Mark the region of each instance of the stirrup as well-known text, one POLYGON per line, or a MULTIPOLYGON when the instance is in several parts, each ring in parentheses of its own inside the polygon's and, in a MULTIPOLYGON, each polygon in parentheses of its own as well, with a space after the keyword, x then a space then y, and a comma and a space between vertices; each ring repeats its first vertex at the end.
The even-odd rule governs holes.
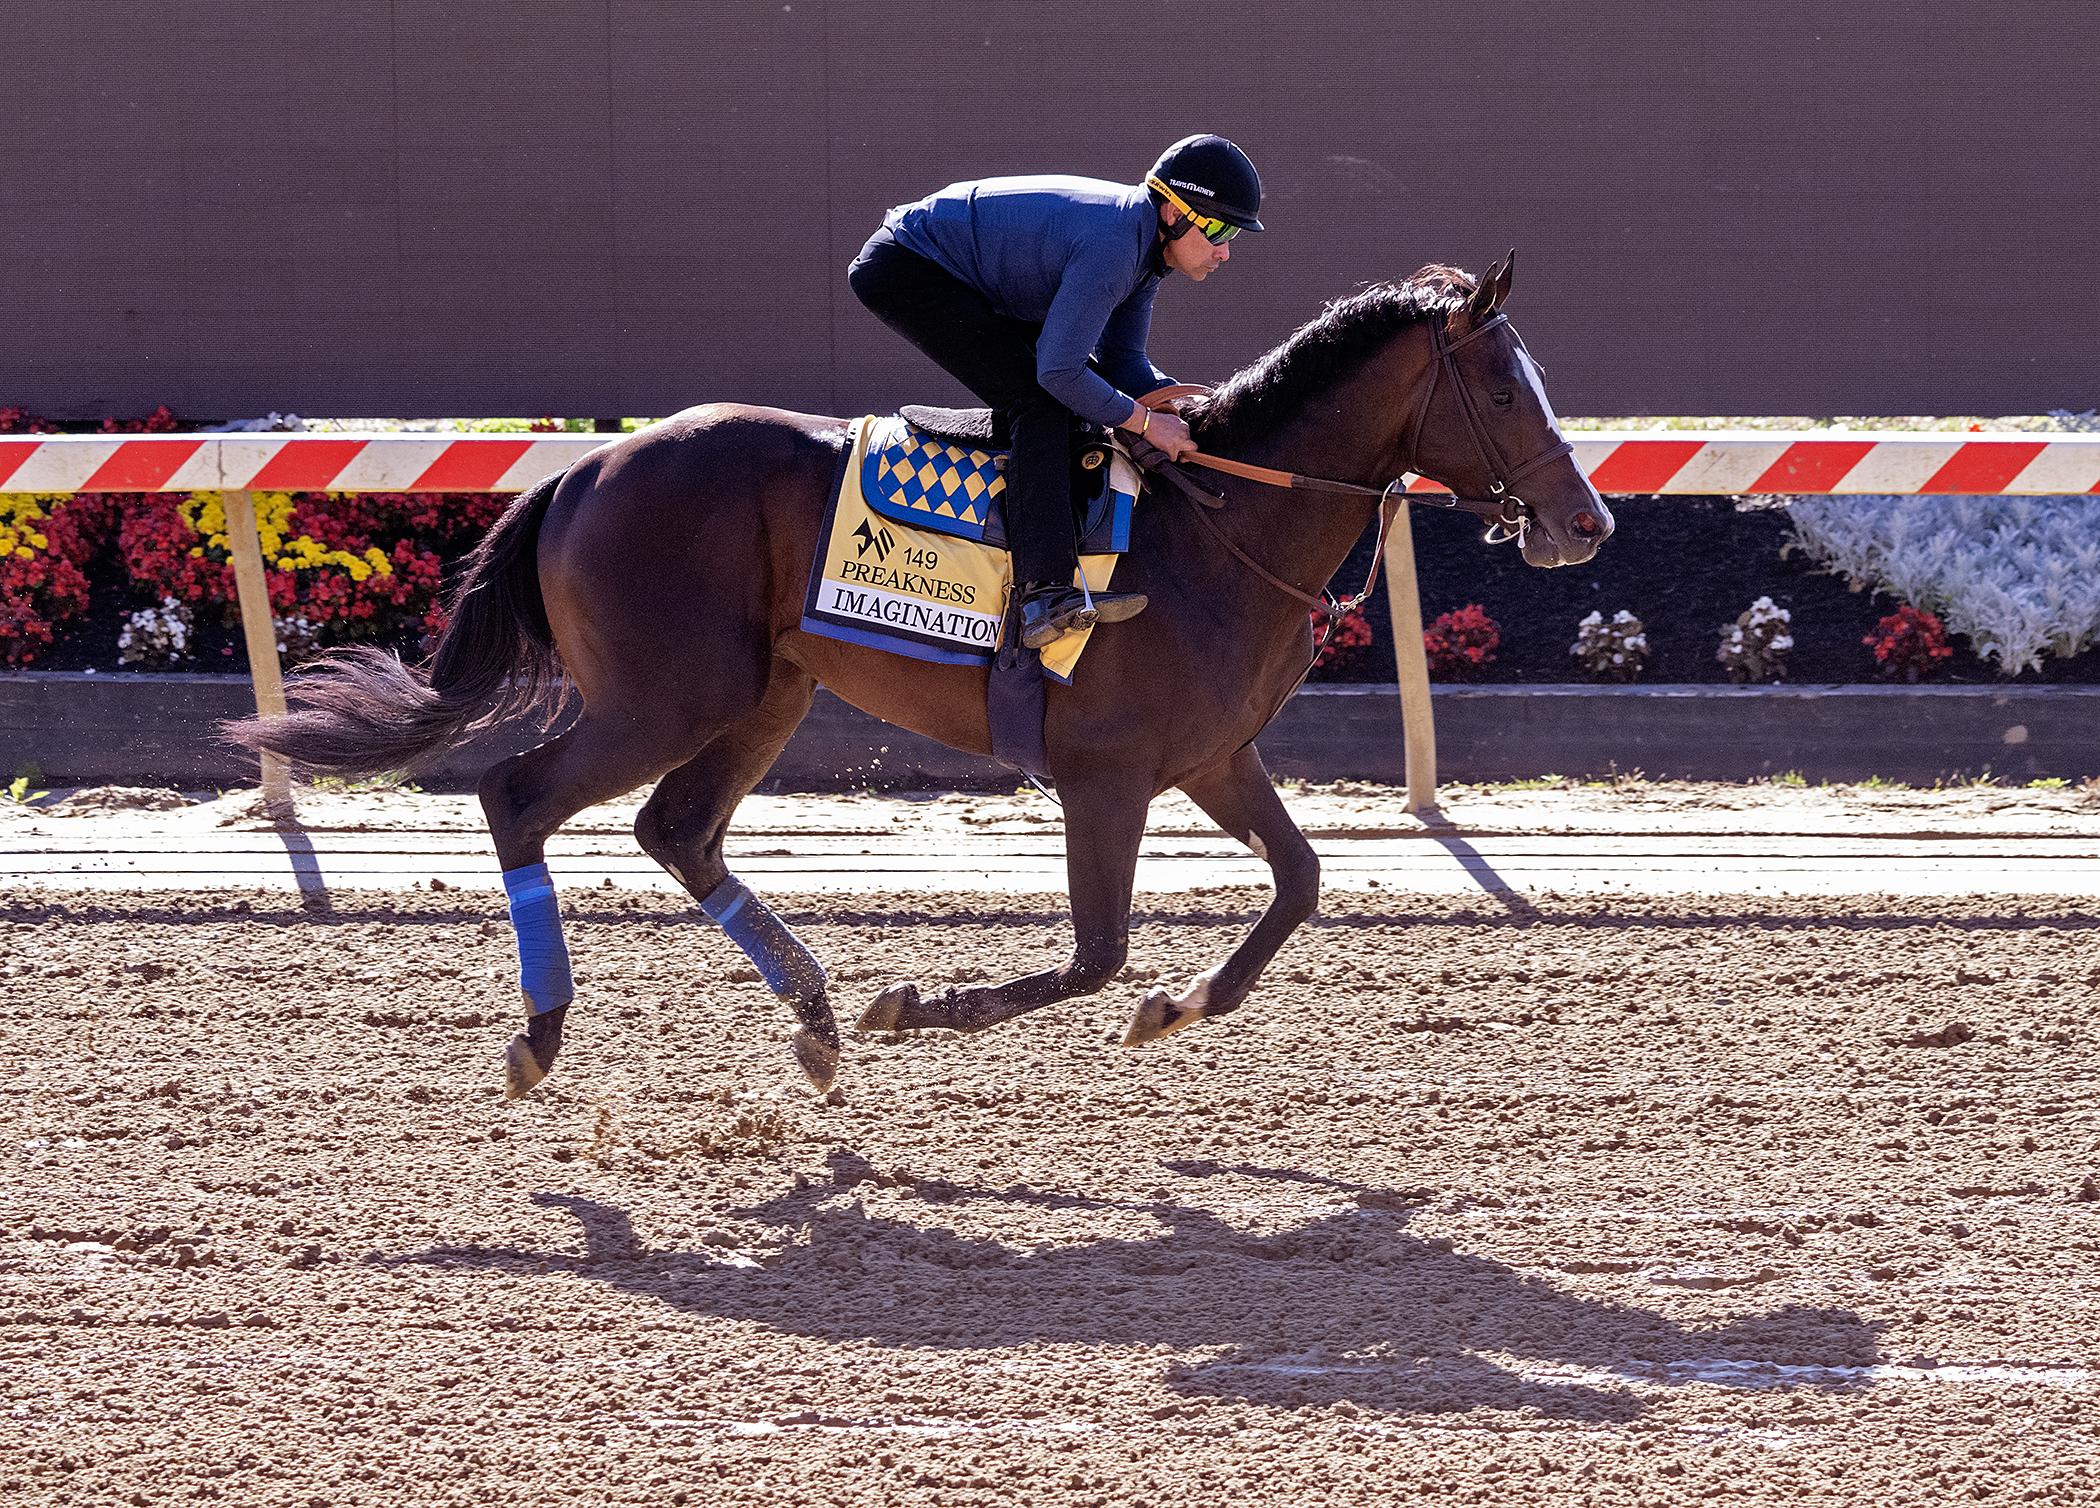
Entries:
POLYGON ((1051 588, 1023 601, 1020 614, 1020 640, 1024 648, 1040 651, 1068 633, 1082 631, 1093 627, 1099 616, 1090 593, 1081 592, 1076 601, 1054 611, 1049 605, 1072 595, 1072 588, 1051 588), (1031 605, 1041 605, 1041 616, 1034 623, 1029 622, 1031 605))

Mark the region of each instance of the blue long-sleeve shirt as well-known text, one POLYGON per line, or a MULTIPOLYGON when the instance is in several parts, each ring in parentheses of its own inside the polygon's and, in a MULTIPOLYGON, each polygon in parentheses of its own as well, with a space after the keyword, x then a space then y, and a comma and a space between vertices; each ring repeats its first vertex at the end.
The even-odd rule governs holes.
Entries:
POLYGON ((1043 325, 1037 346, 1037 381, 1072 412, 1107 426, 1127 419, 1136 397, 1172 382, 1146 354, 1153 300, 1163 273, 1155 253, 1158 215, 1145 188, 1065 175, 1035 175, 958 183, 888 212, 884 222, 899 245, 932 261, 977 291, 1004 315, 1043 325))

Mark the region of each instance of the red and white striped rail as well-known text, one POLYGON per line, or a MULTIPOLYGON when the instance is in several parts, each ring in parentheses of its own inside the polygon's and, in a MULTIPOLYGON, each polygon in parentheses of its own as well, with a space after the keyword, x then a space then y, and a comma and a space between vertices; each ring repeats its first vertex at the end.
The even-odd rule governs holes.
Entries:
MULTIPOLYGON (((2057 435, 1906 432, 1746 431, 1674 432, 1579 431, 1571 434, 1577 462, 1601 492, 1617 494, 1963 494, 2038 495, 2100 492, 2100 434, 2057 435)), ((598 435, 289 434, 0 437, 0 491, 19 493, 186 491, 217 489, 284 491, 519 491, 608 441, 598 435)), ((1410 491, 1439 491, 1438 484, 1415 478, 1410 491)))
POLYGON ((19 493, 190 491, 221 489, 260 491, 519 491, 574 462, 611 438, 596 434, 492 435, 243 433, 231 435, 83 436, 0 437, 0 491, 19 493))

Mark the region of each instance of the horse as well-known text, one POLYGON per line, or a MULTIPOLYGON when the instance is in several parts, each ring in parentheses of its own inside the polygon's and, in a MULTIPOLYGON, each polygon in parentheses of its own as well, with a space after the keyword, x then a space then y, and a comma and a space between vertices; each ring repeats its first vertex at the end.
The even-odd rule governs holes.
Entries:
MULTIPOLYGON (((553 1068, 573 990, 544 844, 582 809, 656 782, 634 825, 636 840, 749 955, 798 1020, 788 1045, 814 1089, 831 1088, 842 1046, 822 966, 725 864, 723 844, 734 810, 772 766, 822 685, 868 714, 971 753, 991 753, 985 667, 924 662, 802 631, 803 593, 851 426, 837 418, 726 403, 698 406, 606 445, 520 495, 472 551, 447 601, 447 626, 420 665, 370 646, 336 649, 292 685, 290 713, 227 724, 230 739, 317 772, 351 776, 416 768, 486 725, 581 700, 567 730, 489 768, 477 784, 517 928, 527 1023, 505 1049, 506 1093, 524 1095, 553 1068)), ((1611 513, 1572 459, 1533 363, 1501 308, 1513 280, 1514 251, 1478 279, 1441 264, 1339 300, 1229 381, 1178 403, 1202 454, 1244 464, 1173 492, 1150 474, 1114 584, 1150 597, 1147 612, 1094 634, 1081 674, 1048 690, 1043 739, 1063 811, 1074 948, 1061 967, 930 994, 907 982, 883 989, 858 1021, 863 1030, 979 1030, 1104 987, 1125 964, 1134 870, 1151 800, 1174 787, 1270 867, 1272 899, 1234 951, 1178 993, 1156 986, 1141 1002, 1124 1041, 1143 1044, 1237 1009, 1286 938, 1316 911, 1320 863, 1276 794, 1253 740, 1302 680, 1314 652, 1306 586, 1323 587, 1410 472, 1440 482, 1541 569, 1587 560, 1612 533, 1611 513)))

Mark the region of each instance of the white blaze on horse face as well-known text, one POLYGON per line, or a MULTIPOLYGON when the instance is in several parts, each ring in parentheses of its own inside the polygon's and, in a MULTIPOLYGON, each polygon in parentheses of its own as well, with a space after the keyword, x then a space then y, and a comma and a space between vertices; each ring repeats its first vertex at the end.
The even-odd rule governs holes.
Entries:
POLYGON ((1553 441, 1557 443, 1565 438, 1544 389, 1542 372, 1519 340, 1514 343, 1514 353, 1520 378, 1532 394, 1539 412, 1543 415, 1553 441))

